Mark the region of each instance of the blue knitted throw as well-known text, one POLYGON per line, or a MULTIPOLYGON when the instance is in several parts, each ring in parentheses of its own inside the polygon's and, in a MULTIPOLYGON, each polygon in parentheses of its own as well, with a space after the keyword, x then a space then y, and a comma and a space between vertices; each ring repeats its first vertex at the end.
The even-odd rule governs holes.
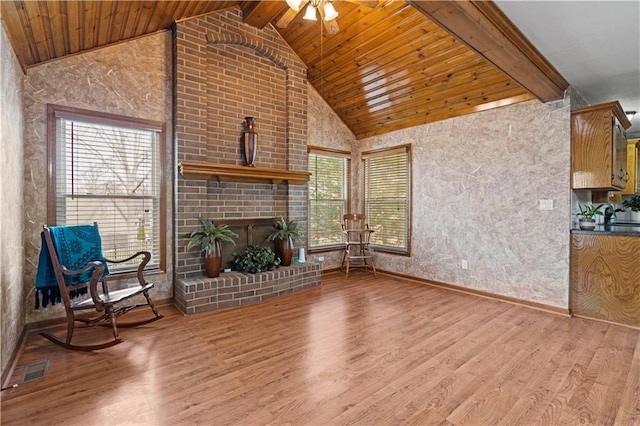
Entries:
MULTIPOLYGON (((108 267, 102 253, 101 237, 97 226, 93 225, 50 227, 53 244, 60 264, 71 270, 80 270, 89 262, 94 261, 101 261, 105 268, 103 276, 109 275, 108 267)), ((62 301, 54 269, 51 260, 43 231, 40 236, 42 242, 36 278, 35 308, 46 307, 49 303, 53 305, 62 301)), ((81 274, 72 276, 64 276, 65 284, 73 286, 89 282, 94 269, 91 268, 81 274)), ((88 289, 84 288, 71 292, 70 297, 75 297, 86 293, 88 289)))

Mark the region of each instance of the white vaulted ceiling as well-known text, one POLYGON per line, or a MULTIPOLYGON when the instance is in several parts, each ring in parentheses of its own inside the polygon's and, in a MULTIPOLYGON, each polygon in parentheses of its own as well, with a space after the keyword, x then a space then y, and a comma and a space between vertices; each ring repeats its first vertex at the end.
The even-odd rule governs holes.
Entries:
POLYGON ((632 127, 628 131, 629 135, 640 135, 640 1, 529 1, 495 0, 497 5, 537 48, 542 54, 585 99, 590 104, 618 100, 625 111, 634 110, 638 112, 632 120, 632 127))

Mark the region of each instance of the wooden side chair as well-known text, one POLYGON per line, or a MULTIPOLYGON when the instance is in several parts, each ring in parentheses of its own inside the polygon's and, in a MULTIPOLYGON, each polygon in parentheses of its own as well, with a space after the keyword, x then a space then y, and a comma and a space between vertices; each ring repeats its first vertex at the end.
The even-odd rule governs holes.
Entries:
POLYGON ((47 332, 39 333, 51 341, 68 349, 88 351, 102 349, 115 345, 123 341, 118 335, 118 327, 130 327, 150 323, 161 318, 148 293, 155 284, 146 282, 143 276, 143 270, 152 257, 148 251, 142 251, 122 260, 109 260, 103 257, 101 239, 97 223, 90 225, 43 227, 43 245, 39 261, 36 288, 41 290, 57 283, 57 289, 52 289, 64 304, 67 322, 66 338, 62 339, 47 332), (106 278, 108 274, 108 263, 121 264, 137 258, 141 258, 137 268, 137 278, 139 285, 131 288, 109 290, 106 278), (102 343, 87 345, 76 345, 71 343, 75 328, 85 328, 98 325, 112 327, 113 339, 102 343), (148 319, 127 323, 117 323, 117 318, 133 309, 148 306, 154 315, 148 319), (147 303, 134 303, 131 299, 141 294, 147 303), (77 311, 92 311, 94 316, 76 316, 77 311), (83 294, 87 296, 78 297, 83 294))
POLYGON ((363 268, 369 268, 373 271, 374 277, 377 276, 372 254, 370 247, 370 237, 374 230, 370 229, 364 214, 344 214, 342 226, 345 242, 345 249, 342 262, 341 269, 346 268, 346 278, 348 278, 350 268, 358 267, 363 268))

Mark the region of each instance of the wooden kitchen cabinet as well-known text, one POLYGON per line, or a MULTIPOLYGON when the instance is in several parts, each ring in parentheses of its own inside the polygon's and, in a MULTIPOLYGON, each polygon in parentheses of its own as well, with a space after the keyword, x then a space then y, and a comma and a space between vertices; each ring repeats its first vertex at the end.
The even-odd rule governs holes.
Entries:
POLYGON ((627 169, 627 150, 626 131, 631 125, 618 101, 576 109, 571 112, 572 166, 572 189, 583 189, 621 190, 625 189, 629 176, 627 169))
POLYGON ((635 194, 640 193, 640 160, 639 156, 640 144, 640 139, 631 139, 627 141, 627 171, 629 175, 629 179, 627 182, 626 187, 621 194, 635 194))
POLYGON ((572 234, 571 242, 570 299, 571 311, 573 315, 592 318, 640 327, 640 263, 637 258, 640 251, 640 236, 626 236, 591 233, 592 234, 572 234))

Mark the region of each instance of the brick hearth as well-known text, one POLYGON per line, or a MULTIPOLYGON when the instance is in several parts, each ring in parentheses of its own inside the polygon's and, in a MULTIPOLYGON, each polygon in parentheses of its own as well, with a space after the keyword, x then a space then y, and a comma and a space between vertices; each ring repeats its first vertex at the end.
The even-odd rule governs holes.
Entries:
POLYGON ((303 264, 293 264, 287 267, 280 267, 275 270, 256 274, 251 274, 236 272, 221 273, 218 278, 197 277, 178 280, 174 290, 175 303, 185 314, 190 314, 256 303, 289 294, 320 285, 321 275, 321 267, 319 263, 308 262, 303 264))

